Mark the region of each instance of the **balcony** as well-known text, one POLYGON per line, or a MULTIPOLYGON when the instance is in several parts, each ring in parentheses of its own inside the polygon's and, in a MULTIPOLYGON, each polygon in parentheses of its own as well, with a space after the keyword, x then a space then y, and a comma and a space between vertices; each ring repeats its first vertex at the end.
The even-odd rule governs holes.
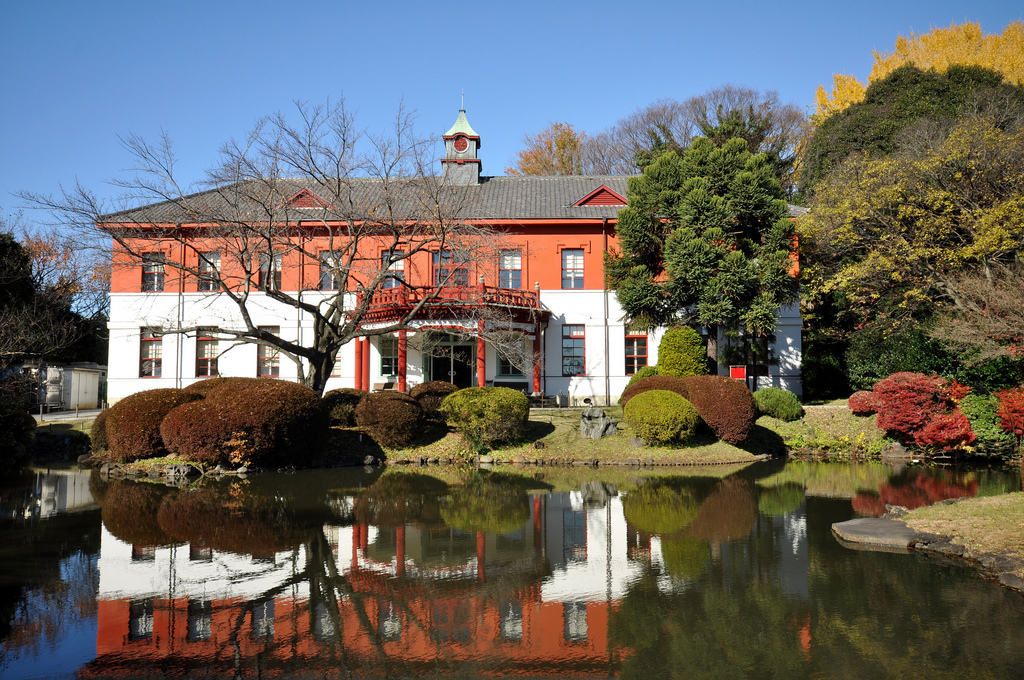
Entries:
MULTIPOLYGON (((478 316, 480 308, 500 308, 511 313, 515 321, 533 323, 546 317, 550 313, 540 309, 539 292, 517 289, 505 289, 481 284, 474 286, 445 286, 435 298, 427 300, 417 317, 427 319, 462 319, 478 316)), ((363 319, 363 324, 391 322, 404 317, 418 304, 435 291, 429 290, 404 287, 380 290, 374 293, 367 313, 363 319)), ((363 294, 358 294, 357 304, 362 304, 363 294)))

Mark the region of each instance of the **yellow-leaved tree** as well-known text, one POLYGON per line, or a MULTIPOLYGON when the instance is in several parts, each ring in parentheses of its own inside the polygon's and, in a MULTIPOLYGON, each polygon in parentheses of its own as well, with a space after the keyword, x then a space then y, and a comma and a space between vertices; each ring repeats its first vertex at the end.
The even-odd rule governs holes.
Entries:
POLYGON ((517 176, 532 175, 583 175, 582 153, 585 133, 576 131, 571 124, 555 121, 535 135, 524 135, 523 142, 526 148, 517 152, 514 164, 504 170, 509 175, 517 176))
MULTIPOLYGON (((943 73, 953 64, 982 66, 1000 72, 1007 82, 1024 85, 1024 21, 1010 22, 1000 34, 984 34, 979 23, 968 21, 962 24, 952 24, 947 28, 936 28, 925 34, 910 33, 908 37, 899 36, 891 53, 874 52, 874 64, 867 83, 882 80, 900 66, 911 63, 922 70, 935 69, 943 73)), ((866 86, 854 77, 846 74, 836 74, 833 78, 833 87, 830 93, 823 86, 818 86, 815 97, 815 110, 811 121, 816 125, 831 115, 863 100, 866 86)))

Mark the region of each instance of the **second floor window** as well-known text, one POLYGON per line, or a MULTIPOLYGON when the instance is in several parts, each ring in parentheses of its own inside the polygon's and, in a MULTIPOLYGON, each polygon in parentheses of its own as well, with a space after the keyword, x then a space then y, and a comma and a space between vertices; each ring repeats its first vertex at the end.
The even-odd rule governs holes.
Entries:
POLYGON ((196 377, 214 377, 218 375, 217 363, 218 353, 218 342, 216 338, 201 336, 197 338, 196 353, 196 377))
POLYGON ((320 271, 319 290, 339 290, 341 287, 341 274, 339 270, 340 257, 340 253, 329 251, 322 251, 320 254, 320 271))
MULTIPOLYGON (((280 362, 278 348, 268 344, 261 342, 257 346, 257 375, 260 377, 278 377, 280 362)), ((262 326, 258 328, 275 336, 278 336, 280 332, 280 327, 274 326, 262 326)))
POLYGON ((434 285, 463 286, 469 286, 469 271, 461 254, 448 250, 433 253, 434 285))
POLYGON ((198 287, 199 291, 216 291, 219 287, 219 279, 221 267, 221 256, 219 252, 206 252, 200 253, 199 268, 199 282, 198 287))
POLYGON ((562 263, 562 289, 581 289, 585 286, 583 284, 584 264, 584 249, 564 249, 561 251, 562 263))
POLYGON ((162 292, 164 289, 165 275, 165 257, 163 253, 148 253, 144 255, 142 267, 142 292, 162 292))
POLYGON ((393 273, 382 280, 380 287, 386 289, 396 288, 401 285, 404 272, 404 260, 402 251, 387 251, 383 251, 381 257, 381 268, 393 273))
POLYGON ((520 289, 522 286, 522 258, 520 250, 501 250, 499 256, 499 287, 507 289, 520 289))
POLYGON ((161 377, 162 371, 162 336, 153 334, 155 333, 149 329, 142 329, 141 333, 140 354, 140 377, 161 377))
POLYGON ((261 289, 274 290, 280 290, 282 283, 281 264, 282 266, 282 253, 275 253, 271 256, 265 253, 260 255, 260 266, 257 286, 261 289))

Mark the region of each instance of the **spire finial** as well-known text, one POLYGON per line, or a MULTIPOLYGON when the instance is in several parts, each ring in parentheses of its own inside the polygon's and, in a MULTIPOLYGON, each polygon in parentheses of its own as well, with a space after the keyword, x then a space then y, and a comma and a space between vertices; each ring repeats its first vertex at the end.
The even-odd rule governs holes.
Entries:
POLYGON ((464 90, 463 88, 461 95, 461 102, 460 109, 463 110, 464 110, 464 90))

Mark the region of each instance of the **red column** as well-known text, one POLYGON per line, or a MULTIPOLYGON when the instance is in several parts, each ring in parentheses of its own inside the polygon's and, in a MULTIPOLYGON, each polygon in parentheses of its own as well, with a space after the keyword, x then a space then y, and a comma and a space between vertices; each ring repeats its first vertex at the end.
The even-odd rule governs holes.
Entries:
POLYGON ((541 391, 541 327, 538 323, 535 329, 535 335, 533 343, 533 351, 534 355, 533 366, 533 392, 538 395, 541 391))
POLYGON ((363 390, 371 391, 370 374, 370 338, 363 338, 362 340, 364 344, 362 355, 362 365, 361 369, 363 390))
POLYGON ((398 333, 398 392, 406 392, 407 388, 407 332, 401 329, 398 333))
POLYGON ((355 338, 355 370, 354 385, 355 389, 367 389, 363 386, 362 379, 362 359, 363 349, 362 338, 355 338))
POLYGON ((404 577, 405 573, 405 566, 404 562, 405 554, 405 526, 403 525, 396 528, 396 548, 397 568, 396 575, 400 578, 404 577))
POLYGON ((365 556, 368 545, 368 524, 360 524, 360 548, 365 556))
POLYGON ((477 356, 476 360, 477 368, 477 381, 478 387, 484 387, 486 384, 486 355, 485 342, 483 336, 484 323, 481 319, 479 323, 479 330, 477 340, 477 356))
POLYGON ((478 580, 482 582, 485 581, 485 548, 486 534, 483 532, 477 532, 477 559, 478 563, 477 574, 478 580))
POLYGON ((352 536, 352 570, 358 569, 358 550, 360 543, 360 525, 356 524, 351 528, 353 529, 352 536))

